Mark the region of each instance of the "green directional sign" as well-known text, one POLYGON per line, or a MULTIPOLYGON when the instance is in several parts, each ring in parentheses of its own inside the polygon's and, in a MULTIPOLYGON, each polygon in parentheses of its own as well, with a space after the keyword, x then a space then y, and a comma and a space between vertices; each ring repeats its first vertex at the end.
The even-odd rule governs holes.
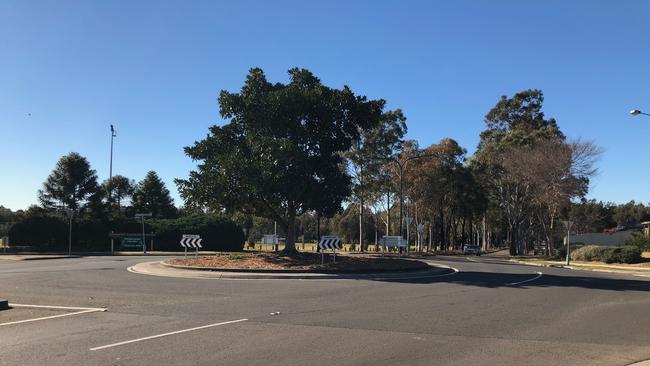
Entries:
POLYGON ((123 237, 121 243, 121 248, 122 250, 127 249, 133 249, 140 250, 144 247, 143 246, 142 238, 138 237, 123 237))

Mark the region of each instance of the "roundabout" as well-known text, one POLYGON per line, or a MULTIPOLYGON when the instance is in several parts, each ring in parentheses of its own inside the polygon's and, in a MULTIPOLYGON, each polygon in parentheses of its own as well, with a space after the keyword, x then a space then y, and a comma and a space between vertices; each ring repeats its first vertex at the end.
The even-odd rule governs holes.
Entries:
POLYGON ((370 272, 343 272, 337 273, 311 272, 303 270, 294 270, 242 269, 186 266, 171 264, 166 260, 158 261, 141 262, 127 268, 130 273, 164 277, 204 279, 243 280, 318 280, 355 279, 378 280, 424 279, 454 275, 460 271, 455 268, 440 264, 420 262, 424 265, 407 269, 370 272))

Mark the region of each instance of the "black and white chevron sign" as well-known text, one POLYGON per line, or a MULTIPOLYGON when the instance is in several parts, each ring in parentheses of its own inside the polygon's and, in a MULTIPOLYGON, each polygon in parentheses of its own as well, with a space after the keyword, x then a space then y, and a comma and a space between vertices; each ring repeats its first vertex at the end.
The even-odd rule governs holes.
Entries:
POLYGON ((341 247, 341 241, 338 237, 334 236, 323 236, 320 241, 318 245, 320 249, 328 249, 333 250, 342 248, 341 247))
POLYGON ((202 248, 201 243, 202 240, 199 235, 183 235, 181 241, 180 240, 180 245, 185 248, 202 248))

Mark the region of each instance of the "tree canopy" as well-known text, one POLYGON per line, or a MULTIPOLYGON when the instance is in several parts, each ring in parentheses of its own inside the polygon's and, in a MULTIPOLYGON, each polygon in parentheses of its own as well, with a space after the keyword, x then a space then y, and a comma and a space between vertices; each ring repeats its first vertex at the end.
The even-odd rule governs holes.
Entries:
POLYGON ((346 170, 342 153, 348 151, 363 131, 374 128, 381 120, 385 102, 355 95, 348 86, 338 89, 327 87, 308 70, 295 68, 290 70, 288 84, 269 82, 260 68, 251 69, 239 93, 221 92, 219 98, 221 116, 230 122, 222 126, 212 126, 206 138, 185 149, 186 154, 199 162, 197 169, 189 174, 188 179, 177 179, 181 197, 190 203, 216 210, 239 210, 275 220, 287 229, 286 248, 291 252, 295 247, 295 216, 308 211, 323 212, 337 210, 350 193, 351 178, 346 170))
POLYGON ((143 180, 136 185, 133 194, 133 206, 136 211, 144 213, 152 213, 153 217, 162 218, 172 218, 176 216, 177 211, 169 192, 164 183, 160 178, 155 171, 149 171, 143 180))
POLYGON ((76 152, 73 152, 60 158, 55 168, 43 184, 43 188, 38 191, 38 198, 43 207, 49 209, 66 208, 75 210, 81 208, 90 203, 97 200, 93 200, 99 192, 96 172, 91 168, 87 159, 76 152))

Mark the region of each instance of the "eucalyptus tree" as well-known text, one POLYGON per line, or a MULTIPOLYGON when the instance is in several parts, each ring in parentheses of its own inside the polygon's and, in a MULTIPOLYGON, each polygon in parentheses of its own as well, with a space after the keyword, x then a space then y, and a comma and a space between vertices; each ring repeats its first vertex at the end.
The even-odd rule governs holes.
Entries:
MULTIPOLYGON (((595 162, 600 154, 600 150, 594 143, 579 141, 568 142, 558 139, 552 140, 539 140, 527 146, 511 147, 507 153, 504 162, 505 169, 512 174, 517 181, 529 187, 533 212, 537 217, 538 224, 541 230, 541 234, 547 243, 552 243, 557 220, 562 208, 569 208, 570 199, 584 197, 587 192, 590 178, 596 173, 595 162)), ((547 244, 547 255, 551 254, 552 246, 547 244)))
POLYGON ((511 98, 503 96, 491 110, 485 115, 486 130, 481 133, 478 148, 472 161, 474 171, 478 173, 492 200, 500 207, 508 226, 508 240, 511 254, 516 254, 520 251, 519 244, 519 235, 521 231, 521 226, 528 218, 531 211, 529 206, 532 192, 529 185, 516 179, 509 171, 504 168, 504 161, 509 158, 507 152, 509 148, 529 146, 539 141, 565 140, 564 135, 560 130, 555 119, 551 118, 547 119, 542 111, 544 98, 541 90, 531 89, 517 93, 511 98))
POLYGON ((360 130, 357 138, 353 143, 350 150, 344 154, 349 163, 351 175, 353 179, 352 198, 358 202, 359 249, 365 251, 364 239, 364 227, 363 220, 365 208, 381 189, 386 187, 385 182, 386 177, 382 172, 382 168, 387 160, 391 159, 400 150, 406 130, 406 119, 400 109, 383 113, 379 124, 370 129, 360 130))

